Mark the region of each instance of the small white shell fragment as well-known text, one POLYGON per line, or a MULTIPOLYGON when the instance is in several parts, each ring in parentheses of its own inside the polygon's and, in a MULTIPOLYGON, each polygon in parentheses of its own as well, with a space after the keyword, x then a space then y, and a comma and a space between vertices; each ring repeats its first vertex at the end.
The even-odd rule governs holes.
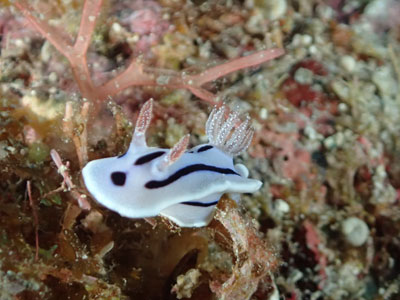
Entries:
POLYGON ((339 102, 338 108, 340 112, 347 112, 349 109, 348 105, 346 103, 342 102, 340 104, 339 102))
POLYGON ((305 135, 311 140, 319 140, 317 141, 323 140, 324 136, 317 132, 312 126, 308 125, 307 125, 304 130, 305 135))
POLYGON ((277 199, 274 203, 274 207, 277 213, 282 214, 288 213, 290 211, 290 207, 288 203, 285 201, 281 199, 277 199))
POLYGON ((121 32, 122 28, 120 24, 118 23, 113 23, 111 27, 112 30, 117 33, 121 32))
POLYGON ((301 84, 312 84, 313 80, 314 73, 310 70, 305 68, 300 68, 295 72, 294 77, 295 81, 301 84))
POLYGON ((387 66, 382 66, 384 67, 379 67, 374 70, 374 72, 372 76, 372 80, 374 84, 378 87, 379 91, 384 95, 395 95, 398 89, 397 85, 398 87, 397 80, 393 78, 392 69, 387 66))
POLYGON ((304 274, 298 269, 292 269, 290 273, 288 278, 288 282, 294 284, 303 278, 304 278, 304 274))
POLYGON ((385 18, 389 17, 388 16, 388 13, 390 9, 390 5, 392 5, 396 1, 390 0, 373 0, 375 1, 370 1, 366 6, 363 15, 366 18, 373 19, 371 20, 384 22, 385 18))
POLYGON ((82 170, 83 179, 88 190, 98 202, 123 216, 131 218, 143 218, 161 215, 171 220, 181 227, 195 227, 206 226, 212 219, 216 205, 223 194, 253 193, 261 187, 262 183, 257 180, 247 178, 249 173, 246 167, 240 164, 234 165, 233 156, 247 149, 253 136, 253 130, 248 119, 234 127, 240 120, 237 112, 233 112, 225 119, 226 107, 216 108, 212 111, 206 125, 206 132, 210 143, 199 145, 191 149, 186 150, 189 140, 189 136, 185 136, 171 149, 164 149, 146 146, 145 134, 151 120, 153 103, 150 99, 143 105, 138 118, 130 147, 126 153, 117 157, 112 157, 91 161, 82 170))
POLYGON ((304 47, 309 46, 311 45, 313 40, 311 36, 306 34, 295 34, 292 41, 291 45, 297 48, 298 47, 304 47))
POLYGON ((287 10, 287 1, 285 0, 264 0, 264 6, 266 10, 267 13, 267 17, 271 20, 275 20, 280 18, 283 17, 287 10))
POLYGON ((179 299, 187 298, 191 298, 193 293, 195 289, 199 284, 201 275, 200 271, 197 269, 190 269, 184 274, 179 275, 177 278, 176 284, 172 287, 172 292, 176 293, 176 297, 179 299))
POLYGON ((348 55, 343 55, 340 60, 340 64, 343 68, 345 71, 350 72, 350 73, 354 71, 356 67, 356 61, 353 57, 348 55))
POLYGON ((279 291, 276 285, 274 277, 270 272, 270 274, 272 281, 272 285, 273 291, 271 295, 269 296, 268 300, 279 300, 280 298, 279 291))
POLYGON ((335 93, 341 100, 348 101, 350 98, 351 91, 350 91, 349 87, 344 81, 340 80, 334 80, 331 85, 332 89, 335 93))
POLYGON ((21 101, 23 106, 28 108, 35 114, 39 117, 48 120, 52 120, 62 115, 64 107, 55 101, 51 99, 43 100, 39 99, 36 95, 24 95, 21 101))
POLYGON ((266 120, 268 117, 268 110, 265 108, 261 108, 259 114, 259 115, 262 120, 266 120))
POLYGON ((363 245, 367 240, 369 236, 369 229, 366 223, 362 220, 356 217, 349 217, 342 222, 341 227, 342 234, 343 234, 346 241, 351 245, 355 247, 358 247, 363 245))

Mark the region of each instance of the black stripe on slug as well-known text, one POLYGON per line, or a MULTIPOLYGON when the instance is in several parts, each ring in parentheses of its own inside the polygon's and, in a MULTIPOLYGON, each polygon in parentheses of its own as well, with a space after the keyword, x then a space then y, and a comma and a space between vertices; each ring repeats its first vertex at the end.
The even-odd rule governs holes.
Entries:
POLYGON ((126 152, 118 156, 117 158, 121 158, 126 155, 128 151, 126 151, 126 152))
POLYGON ((213 166, 202 164, 194 164, 183 168, 177 171, 171 175, 167 178, 159 181, 155 180, 150 181, 145 184, 145 187, 149 189, 154 189, 163 187, 168 185, 174 182, 182 177, 195 172, 202 171, 209 171, 223 174, 232 175, 236 175, 240 176, 240 175, 231 169, 227 168, 221 168, 213 166))
POLYGON ((182 202, 181 204, 189 205, 192 206, 203 207, 207 207, 215 205, 218 203, 218 199, 217 201, 207 203, 197 202, 190 201, 186 202, 182 202))
POLYGON ((211 145, 206 145, 201 147, 200 147, 197 152, 199 153, 202 152, 206 151, 213 148, 213 146, 211 145))
POLYGON ((145 155, 137 159, 134 165, 141 165, 149 162, 165 154, 165 151, 158 151, 148 154, 145 155))

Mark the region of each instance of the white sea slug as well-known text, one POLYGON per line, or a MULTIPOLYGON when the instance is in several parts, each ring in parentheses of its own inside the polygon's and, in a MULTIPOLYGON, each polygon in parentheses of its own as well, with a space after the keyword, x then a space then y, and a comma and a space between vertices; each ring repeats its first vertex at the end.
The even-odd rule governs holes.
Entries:
POLYGON ((235 124, 240 121, 237 112, 232 112, 225 120, 226 107, 214 108, 206 124, 206 133, 209 139, 209 143, 196 146, 190 150, 186 150, 189 140, 189 135, 185 136, 171 149, 164 149, 146 146, 145 133, 151 121, 153 101, 149 100, 142 106, 130 146, 126 153, 120 156, 101 159, 89 162, 83 169, 83 178, 88 190, 99 203, 123 216, 131 218, 151 217, 161 215, 168 218, 180 226, 185 227, 197 227, 206 226, 212 219, 215 207, 223 193, 251 193, 256 191, 263 185, 260 181, 253 179, 248 179, 248 169, 242 164, 233 165, 233 156, 247 149, 253 135, 253 130, 249 125, 249 120, 244 121, 234 130, 235 124))

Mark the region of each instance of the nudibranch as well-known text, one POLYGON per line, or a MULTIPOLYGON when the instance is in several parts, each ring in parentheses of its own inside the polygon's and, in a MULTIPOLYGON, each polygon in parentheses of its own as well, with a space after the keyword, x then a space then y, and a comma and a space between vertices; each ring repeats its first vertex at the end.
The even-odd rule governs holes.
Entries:
POLYGON ((139 114, 131 143, 126 153, 119 156, 90 161, 82 170, 84 182, 88 190, 99 203, 123 216, 131 218, 141 218, 161 215, 171 220, 181 227, 197 227, 206 226, 213 217, 214 209, 220 198, 225 193, 251 193, 256 191, 263 185, 260 181, 248 178, 248 170, 243 164, 233 164, 233 157, 247 149, 252 139, 253 133, 249 118, 241 123, 238 112, 231 112, 226 119, 227 107, 214 108, 206 123, 206 132, 209 143, 199 145, 187 151, 189 135, 184 136, 172 149, 165 149, 146 146, 145 134, 152 117, 153 100, 149 99, 143 106, 139 114), (236 123, 240 124, 235 128, 236 123))

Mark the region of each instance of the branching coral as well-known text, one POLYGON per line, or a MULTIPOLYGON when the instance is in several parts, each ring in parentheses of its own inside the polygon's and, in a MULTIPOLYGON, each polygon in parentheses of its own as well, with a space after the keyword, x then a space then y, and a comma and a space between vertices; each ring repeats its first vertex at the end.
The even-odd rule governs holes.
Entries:
POLYGON ((30 22, 55 48, 67 58, 71 66, 75 80, 83 97, 95 103, 98 103, 117 94, 128 87, 135 86, 161 86, 173 88, 187 89, 202 100, 215 105, 218 101, 218 97, 202 87, 206 83, 211 82, 232 72, 246 68, 258 65, 277 57, 284 53, 283 49, 274 48, 254 53, 245 57, 238 58, 216 66, 207 69, 195 75, 189 75, 185 70, 178 72, 171 70, 161 69, 145 66, 137 59, 132 59, 126 69, 114 78, 100 86, 97 86, 93 83, 87 61, 87 54, 93 34, 97 20, 99 16, 103 1, 101 0, 86 0, 84 4, 79 31, 75 40, 65 32, 59 29, 55 29, 45 21, 37 17, 33 16, 34 8, 29 5, 27 1, 21 0, 15 4, 30 22))

